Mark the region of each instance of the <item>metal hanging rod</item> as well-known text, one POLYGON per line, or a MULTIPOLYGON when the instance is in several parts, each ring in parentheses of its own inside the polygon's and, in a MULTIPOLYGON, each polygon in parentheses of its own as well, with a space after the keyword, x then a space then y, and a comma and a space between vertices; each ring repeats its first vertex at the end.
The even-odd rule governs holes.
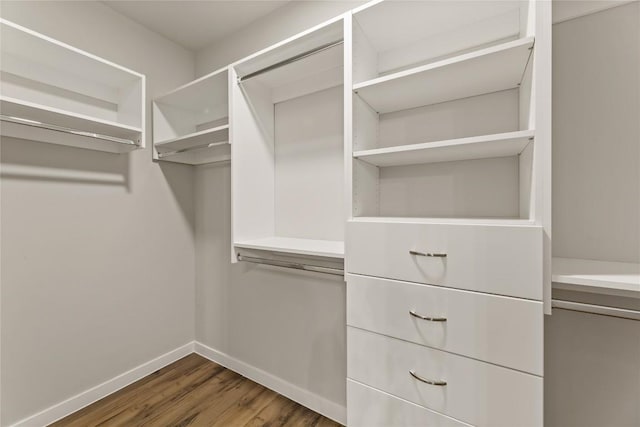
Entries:
POLYGON ((259 264, 268 265, 286 268, 316 272, 344 277, 344 270, 338 268, 328 267, 306 264, 284 261, 255 257, 246 256, 239 254, 237 254, 238 261, 244 261, 259 264))
POLYGON ((344 43, 343 39, 328 43, 311 50, 307 51, 261 69, 251 73, 245 75, 238 78, 238 82, 241 83, 249 79, 270 71, 301 60, 326 50, 344 43))
POLYGON ((19 117, 3 115, 0 115, 0 120, 17 124, 59 132, 108 141, 129 145, 139 145, 136 141, 105 135, 85 131, 36 121, 19 117))
POLYGON ((558 309, 594 314, 640 321, 640 311, 599 305, 582 303, 555 299, 552 299, 552 307, 558 309))
POLYGON ((199 149, 215 147, 215 146, 228 145, 228 140, 223 142, 219 142, 213 143, 203 144, 182 149, 166 152, 160 153, 159 151, 158 156, 160 158, 167 157, 173 155, 179 154, 199 149))

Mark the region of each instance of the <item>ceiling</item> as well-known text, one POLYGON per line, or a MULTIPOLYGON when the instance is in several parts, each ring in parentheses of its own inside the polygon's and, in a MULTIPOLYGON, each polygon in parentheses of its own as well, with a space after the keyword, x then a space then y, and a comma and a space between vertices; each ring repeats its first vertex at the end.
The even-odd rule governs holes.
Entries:
POLYGON ((116 1, 110 0, 103 3, 151 30, 164 36, 190 50, 198 50, 216 42, 256 20, 268 14, 287 3, 290 0, 225 0, 193 1, 189 0, 177 1, 116 1))

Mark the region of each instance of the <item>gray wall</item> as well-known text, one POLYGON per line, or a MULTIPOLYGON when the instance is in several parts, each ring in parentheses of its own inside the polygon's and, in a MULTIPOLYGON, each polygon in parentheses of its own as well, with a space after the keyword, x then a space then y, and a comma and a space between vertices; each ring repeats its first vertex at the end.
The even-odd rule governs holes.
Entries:
MULTIPOLYGON (((194 339, 194 286, 195 278, 193 169, 186 166, 152 164, 150 149, 117 155, 2 137, 1 225, 2 229, 1 250, 2 425, 8 425, 99 384, 194 339)), ((148 100, 194 78, 194 54, 143 28, 98 2, 2 2, 0 13, 6 18, 147 75, 148 100)), ((150 113, 147 117, 147 146, 151 144, 150 113)))
MULTIPOLYGON (((554 25, 553 38, 553 256, 629 262, 640 262, 640 4, 636 2, 554 25)), ((545 427, 630 427, 640 425, 640 322, 558 310, 545 321, 545 427)), ((558 297, 640 309, 640 299, 630 298, 623 300, 555 292, 558 297)))

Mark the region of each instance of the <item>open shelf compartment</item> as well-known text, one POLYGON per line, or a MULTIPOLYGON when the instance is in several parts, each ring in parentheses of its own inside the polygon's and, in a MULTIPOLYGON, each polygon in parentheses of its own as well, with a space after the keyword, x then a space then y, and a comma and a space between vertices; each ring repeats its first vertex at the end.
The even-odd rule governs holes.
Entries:
POLYGON ((2 40, 0 55, 0 79, 2 126, 2 135, 36 141, 116 153, 125 152, 144 147, 145 87, 145 76, 73 47, 0 18, 0 33, 2 40))
POLYGON ((263 250, 279 255, 342 259, 344 255, 344 226, 346 215, 344 196, 344 105, 345 91, 352 89, 344 87, 344 16, 326 22, 248 57, 231 66, 232 180, 232 250, 235 263, 239 249, 263 250))
POLYGON ((223 68, 178 88, 155 99, 153 103, 154 159, 196 165, 230 160, 229 131, 228 68, 223 68))

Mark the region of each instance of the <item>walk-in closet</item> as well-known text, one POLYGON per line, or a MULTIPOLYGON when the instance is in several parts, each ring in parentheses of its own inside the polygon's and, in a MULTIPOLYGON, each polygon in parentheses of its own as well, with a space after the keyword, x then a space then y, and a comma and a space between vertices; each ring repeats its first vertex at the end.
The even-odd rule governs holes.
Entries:
POLYGON ((0 427, 80 426, 497 427, 636 427, 640 425, 640 0, 257 0, 0 1, 0 427))

